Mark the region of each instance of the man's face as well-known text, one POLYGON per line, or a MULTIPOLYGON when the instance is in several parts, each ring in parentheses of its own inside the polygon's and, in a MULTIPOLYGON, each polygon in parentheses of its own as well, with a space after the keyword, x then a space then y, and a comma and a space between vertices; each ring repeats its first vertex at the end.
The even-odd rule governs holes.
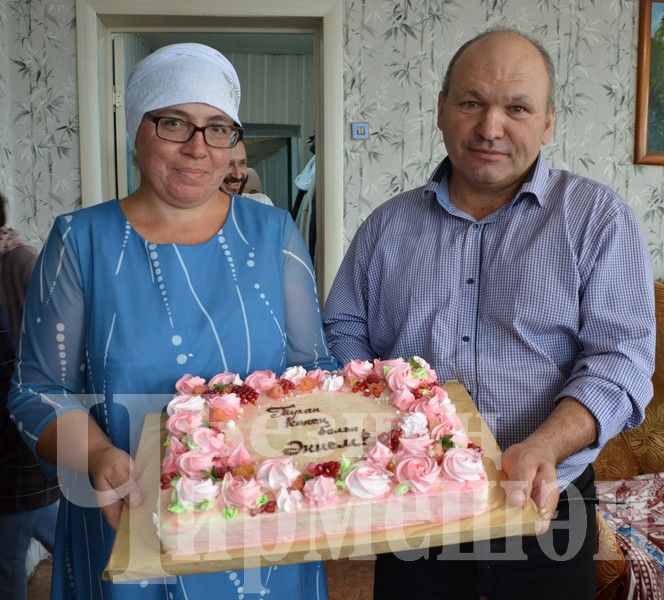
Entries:
POLYGON ((228 171, 222 183, 221 190, 230 195, 238 194, 243 181, 247 175, 247 164, 246 149, 244 143, 241 141, 234 147, 230 149, 230 158, 228 171))
POLYGON ((438 107, 438 122, 452 166, 451 187, 456 193, 470 197, 490 197, 507 201, 515 194, 538 155, 541 145, 550 142, 553 133, 554 111, 547 108, 547 102, 550 84, 544 60, 536 48, 526 40, 513 34, 494 33, 469 46, 459 58, 453 68, 447 97, 439 96, 438 107))

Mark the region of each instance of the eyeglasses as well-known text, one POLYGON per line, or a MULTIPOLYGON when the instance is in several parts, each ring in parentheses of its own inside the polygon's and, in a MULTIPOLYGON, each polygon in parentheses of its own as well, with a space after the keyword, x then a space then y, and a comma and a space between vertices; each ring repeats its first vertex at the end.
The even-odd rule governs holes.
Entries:
POLYGON ((174 117, 164 116, 157 116, 147 113, 143 117, 155 123, 157 136, 162 139, 169 141, 181 143, 185 143, 192 139, 195 133, 199 131, 203 133, 203 138, 207 145, 216 148, 232 148, 242 139, 243 133, 243 129, 238 127, 224 124, 211 124, 203 127, 199 127, 188 121, 174 117))

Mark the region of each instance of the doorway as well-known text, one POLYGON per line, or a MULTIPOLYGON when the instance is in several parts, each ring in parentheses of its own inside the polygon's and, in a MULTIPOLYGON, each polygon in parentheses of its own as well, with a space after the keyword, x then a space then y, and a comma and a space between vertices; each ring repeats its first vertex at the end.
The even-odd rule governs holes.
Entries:
POLYGON ((115 157, 109 140, 113 138, 112 104, 117 101, 112 88, 112 35, 123 32, 164 32, 211 33, 239 31, 261 33, 311 33, 315 39, 314 59, 317 73, 315 91, 317 98, 316 128, 320 151, 317 185, 319 234, 316 252, 316 272, 321 300, 327 295, 343 255, 343 0, 310 0, 305 3, 288 0, 277 0, 268 3, 263 0, 194 0, 184 3, 166 0, 157 4, 150 0, 135 0, 130 3, 119 3, 114 0, 76 0, 79 107, 81 158, 81 185, 84 206, 100 202, 114 195, 115 157))

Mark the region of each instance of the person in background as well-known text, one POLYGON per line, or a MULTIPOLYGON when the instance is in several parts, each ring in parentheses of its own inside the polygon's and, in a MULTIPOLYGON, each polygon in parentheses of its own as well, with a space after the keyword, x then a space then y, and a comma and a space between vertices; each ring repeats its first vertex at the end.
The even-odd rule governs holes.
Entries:
POLYGON ((20 237, 18 232, 6 226, 5 199, 0 193, 0 532, 0 598, 8 600, 25 600, 27 593, 26 559, 31 541, 35 537, 49 552, 53 552, 58 507, 59 489, 57 479, 45 476, 11 420, 7 408, 7 397, 14 364, 15 349, 19 333, 25 294, 38 252, 20 237))
POLYGON ((248 177, 248 169, 246 148, 244 142, 239 141, 231 150, 228 172, 224 178, 221 186, 221 190, 230 196, 237 195, 244 195, 264 204, 273 205, 271 199, 260 190, 256 193, 244 192, 248 177))
POLYGON ((508 503, 520 507, 531 497, 542 512, 541 535, 472 544, 432 550, 427 558, 405 561, 389 554, 377 556, 374 598, 530 600, 537 598, 588 600, 594 599, 596 531, 592 463, 603 445, 625 428, 639 426, 652 393, 655 335, 654 297, 651 261, 636 219, 626 202, 602 184, 550 167, 540 148, 552 139, 555 115, 554 66, 542 45, 514 30, 491 30, 465 43, 451 59, 438 100, 438 121, 448 154, 424 186, 401 194, 376 209, 360 227, 347 252, 326 303, 324 318, 330 347, 339 361, 418 355, 431 363, 440 380, 459 379, 469 392, 501 445, 508 503))
POLYGON ((273 205, 272 200, 266 195, 262 193, 262 184, 259 176, 255 169, 248 167, 247 170, 247 174, 241 187, 239 193, 241 195, 258 201, 265 204, 273 205))
POLYGON ((211 598, 291 600, 327 597, 324 565, 316 562, 116 584, 100 579, 112 546, 123 505, 136 506, 143 502, 143 492, 136 483, 130 451, 135 451, 144 414, 163 408, 180 377, 189 373, 208 379, 220 371, 244 375, 263 368, 280 374, 289 366, 336 369, 325 343, 312 267, 302 240, 288 213, 218 189, 228 169, 230 153, 244 133, 239 120, 240 86, 235 69, 223 55, 208 46, 187 43, 164 46, 137 63, 127 84, 125 103, 127 130, 135 144, 141 175, 139 187, 132 195, 58 217, 42 252, 28 294, 22 335, 10 400, 11 415, 46 470, 74 470, 80 482, 93 482, 98 502, 84 505, 72 497, 77 488, 62 495, 54 560, 52 598, 195 600, 211 598))

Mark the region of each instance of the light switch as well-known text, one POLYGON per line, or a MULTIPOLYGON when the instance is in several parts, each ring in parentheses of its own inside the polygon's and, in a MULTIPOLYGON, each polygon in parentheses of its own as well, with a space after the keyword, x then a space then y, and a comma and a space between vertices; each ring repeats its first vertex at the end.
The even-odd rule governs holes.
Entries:
POLYGON ((352 139, 368 139, 370 134, 369 123, 367 122, 351 122, 351 135, 352 139))

